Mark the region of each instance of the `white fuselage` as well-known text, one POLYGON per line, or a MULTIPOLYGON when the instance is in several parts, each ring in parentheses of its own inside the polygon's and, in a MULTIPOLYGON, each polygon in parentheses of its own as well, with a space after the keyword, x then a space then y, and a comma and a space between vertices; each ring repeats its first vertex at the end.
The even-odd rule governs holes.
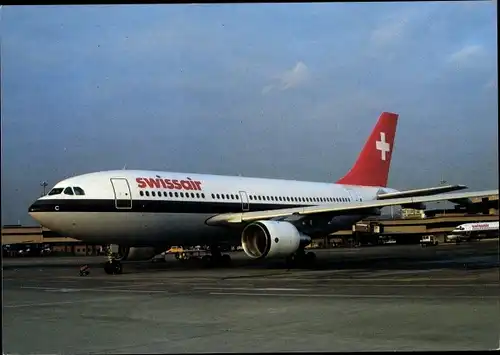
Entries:
POLYGON ((498 234, 499 228, 499 221, 495 222, 483 222, 469 223, 463 224, 455 228, 452 232, 453 234, 460 235, 471 236, 483 234, 487 235, 492 234, 498 234))
MULTIPOLYGON (((49 194, 40 198, 30 208, 30 215, 48 228, 64 236, 71 237, 90 243, 113 243, 133 246, 150 245, 194 245, 216 242, 239 243, 242 227, 216 227, 206 225, 205 221, 212 216, 222 213, 266 210, 302 206, 343 203, 376 199, 378 194, 397 191, 392 189, 381 187, 346 186, 337 184, 271 179, 150 171, 117 170, 92 173, 69 178, 56 184, 49 194), (69 186, 73 194, 67 194, 69 186)), ((343 214, 333 218, 329 232, 348 227, 365 216, 343 214)))

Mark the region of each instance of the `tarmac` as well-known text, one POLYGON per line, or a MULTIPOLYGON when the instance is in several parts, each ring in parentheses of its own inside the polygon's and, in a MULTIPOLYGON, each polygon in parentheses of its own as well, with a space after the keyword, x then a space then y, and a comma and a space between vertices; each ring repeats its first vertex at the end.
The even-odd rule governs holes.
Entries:
POLYGON ((242 253, 232 253, 234 267, 206 269, 195 263, 183 263, 173 260, 162 263, 125 263, 123 275, 106 275, 100 266, 104 257, 67 258, 3 259, 3 352, 10 354, 42 353, 47 354, 247 352, 309 351, 484 350, 499 349, 500 323, 499 241, 490 241, 458 245, 442 245, 426 248, 398 245, 317 251, 319 265, 310 269, 288 269, 279 261, 255 263, 247 260, 242 253), (85 263, 91 265, 91 274, 85 277, 78 276, 78 266, 85 263))

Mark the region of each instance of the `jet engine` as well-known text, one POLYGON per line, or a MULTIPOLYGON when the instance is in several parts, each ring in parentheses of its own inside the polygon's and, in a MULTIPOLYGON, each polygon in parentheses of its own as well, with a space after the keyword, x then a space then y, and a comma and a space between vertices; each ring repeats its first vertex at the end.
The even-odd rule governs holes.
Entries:
POLYGON ((155 256, 161 253, 167 249, 162 248, 146 247, 135 247, 119 246, 117 259, 123 261, 143 261, 152 259, 155 256))
POLYGON ((252 223, 245 227, 242 233, 242 246, 246 255, 253 259, 285 257, 294 253, 302 246, 308 245, 311 241, 310 237, 299 232, 295 226, 289 222, 264 220, 252 223))

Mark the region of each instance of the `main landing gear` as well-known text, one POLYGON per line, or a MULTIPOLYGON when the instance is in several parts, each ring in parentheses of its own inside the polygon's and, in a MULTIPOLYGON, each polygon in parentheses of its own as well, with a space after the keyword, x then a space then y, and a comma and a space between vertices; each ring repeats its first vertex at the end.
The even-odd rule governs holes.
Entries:
POLYGON ((104 270, 106 273, 111 275, 122 274, 123 270, 122 264, 120 260, 116 259, 115 255, 112 251, 112 249, 110 245, 106 250, 108 259, 105 263, 104 266, 104 270))
POLYGON ((304 248, 300 248, 297 252, 286 258, 286 263, 289 268, 298 267, 310 267, 314 265, 316 260, 316 254, 313 252, 306 252, 304 248))
POLYGON ((203 255, 202 260, 207 267, 228 266, 231 264, 231 259, 230 255, 226 254, 221 254, 219 247, 215 245, 211 246, 210 245, 210 250, 211 254, 209 255, 203 255))

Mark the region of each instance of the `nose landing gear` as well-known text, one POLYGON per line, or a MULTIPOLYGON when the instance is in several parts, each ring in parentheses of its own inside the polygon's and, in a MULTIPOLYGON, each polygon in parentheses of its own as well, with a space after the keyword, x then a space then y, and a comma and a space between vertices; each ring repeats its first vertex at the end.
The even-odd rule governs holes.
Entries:
POLYGON ((106 273, 111 275, 122 274, 123 270, 122 263, 116 257, 112 250, 111 246, 107 247, 109 248, 106 248, 108 261, 107 259, 104 265, 104 270, 106 273))
POLYGON ((221 254, 221 252, 219 246, 214 245, 210 247, 210 249, 211 255, 206 255, 202 257, 202 260, 207 267, 220 267, 229 266, 231 263, 231 259, 230 255, 226 254, 221 254))
POLYGON ((305 252, 305 249, 301 248, 296 253, 291 255, 292 256, 287 257, 286 262, 288 268, 303 267, 311 267, 315 264, 316 260, 316 254, 313 252, 305 252))

